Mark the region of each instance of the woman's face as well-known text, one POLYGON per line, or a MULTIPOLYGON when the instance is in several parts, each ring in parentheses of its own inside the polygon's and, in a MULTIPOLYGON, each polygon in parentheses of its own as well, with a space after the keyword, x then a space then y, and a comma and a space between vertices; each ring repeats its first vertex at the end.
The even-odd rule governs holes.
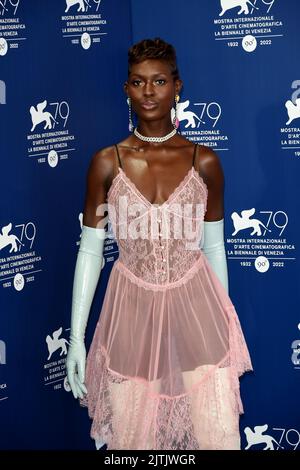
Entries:
POLYGON ((174 80, 169 66, 167 62, 161 60, 149 59, 132 66, 130 74, 125 84, 125 91, 131 99, 133 109, 140 119, 147 121, 159 120, 166 116, 170 116, 170 111, 174 104, 175 95, 179 93, 182 85, 181 80, 174 80))

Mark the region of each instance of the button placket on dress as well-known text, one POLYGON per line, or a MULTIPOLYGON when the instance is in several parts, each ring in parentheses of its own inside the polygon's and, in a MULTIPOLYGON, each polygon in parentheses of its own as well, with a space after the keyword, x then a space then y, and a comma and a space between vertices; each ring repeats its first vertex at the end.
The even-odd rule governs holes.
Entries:
POLYGON ((162 208, 158 207, 157 209, 158 213, 157 221, 158 225, 158 242, 157 246, 158 250, 158 272, 161 273, 161 281, 166 283, 167 279, 167 268, 166 264, 167 262, 165 250, 166 250, 166 242, 162 242, 162 226, 164 213, 162 208))

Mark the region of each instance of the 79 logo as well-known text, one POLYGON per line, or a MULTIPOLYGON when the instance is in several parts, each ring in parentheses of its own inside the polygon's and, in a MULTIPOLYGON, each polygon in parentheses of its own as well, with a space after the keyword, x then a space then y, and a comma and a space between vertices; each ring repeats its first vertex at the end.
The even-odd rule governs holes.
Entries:
POLYGON ((4 16, 5 12, 9 12, 12 11, 15 16, 20 3, 20 0, 0 0, 0 16, 4 16))
MULTIPOLYGON (((268 7, 266 13, 270 13, 269 12, 274 4, 275 2, 275 0, 265 1, 267 0, 260 0, 262 3, 268 7)), ((251 7, 250 14, 253 14, 255 8, 259 2, 257 1, 259 0, 252 0, 251 3, 255 6, 253 7, 251 7)))
POLYGON ((36 126, 44 122, 44 130, 49 129, 54 129, 57 124, 58 126, 59 121, 63 121, 63 127, 65 127, 69 118, 70 110, 68 103, 65 101, 57 102, 53 102, 49 103, 49 107, 51 106, 51 111, 46 110, 47 104, 47 100, 42 101, 35 106, 31 106, 30 109, 32 124, 31 133, 35 130, 36 126))

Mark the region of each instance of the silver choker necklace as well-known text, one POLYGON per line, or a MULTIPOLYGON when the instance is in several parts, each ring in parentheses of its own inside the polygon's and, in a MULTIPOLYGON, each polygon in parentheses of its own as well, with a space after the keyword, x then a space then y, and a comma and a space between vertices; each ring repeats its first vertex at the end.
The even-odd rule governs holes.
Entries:
POLYGON ((165 141, 169 139, 175 135, 177 131, 177 129, 175 128, 168 134, 164 136, 160 137, 150 137, 144 136, 137 131, 137 128, 134 129, 134 134, 141 140, 147 142, 155 142, 160 143, 165 141))

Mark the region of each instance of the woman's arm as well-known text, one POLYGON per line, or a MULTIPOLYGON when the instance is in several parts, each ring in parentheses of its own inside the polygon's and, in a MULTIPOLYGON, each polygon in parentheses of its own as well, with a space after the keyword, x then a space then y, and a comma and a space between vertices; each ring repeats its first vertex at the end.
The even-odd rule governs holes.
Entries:
POLYGON ((207 210, 205 216, 203 238, 201 242, 203 251, 209 261, 211 266, 223 285, 227 293, 229 292, 228 283, 228 273, 224 239, 224 176, 221 164, 217 155, 212 149, 206 147, 200 156, 199 163, 199 170, 208 188, 208 193, 207 210))
POLYGON ((90 164, 87 176, 86 192, 81 239, 76 263, 73 287, 70 342, 67 359, 67 368, 68 380, 72 391, 75 398, 79 397, 82 398, 83 394, 87 392, 84 384, 85 372, 86 351, 84 342, 86 326, 88 320, 90 309, 101 272, 103 260, 103 250, 105 235, 105 206, 107 191, 107 183, 112 174, 113 168, 111 154, 109 150, 105 149, 96 153, 93 157, 90 164))

